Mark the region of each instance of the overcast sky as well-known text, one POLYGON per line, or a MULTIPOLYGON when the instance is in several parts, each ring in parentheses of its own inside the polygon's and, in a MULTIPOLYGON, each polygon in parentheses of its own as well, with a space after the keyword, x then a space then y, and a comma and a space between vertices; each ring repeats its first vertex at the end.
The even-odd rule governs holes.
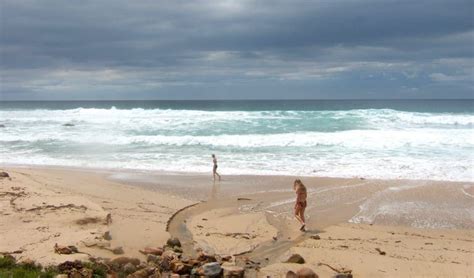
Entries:
POLYGON ((474 86, 474 33, 473 0, 422 1, 340 0, 308 1, 287 0, 249 1, 245 0, 185 1, 96 0, 54 1, 0 0, 1 23, 0 38, 1 71, 0 98, 6 100, 19 99, 206 99, 367 98, 472 98, 474 86))

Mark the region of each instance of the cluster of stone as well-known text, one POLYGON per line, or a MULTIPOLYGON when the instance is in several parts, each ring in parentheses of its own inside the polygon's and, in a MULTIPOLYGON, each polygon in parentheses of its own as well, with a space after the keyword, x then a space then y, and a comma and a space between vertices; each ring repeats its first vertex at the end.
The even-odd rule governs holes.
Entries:
MULTIPOLYGON (((194 257, 189 257, 183 254, 183 252, 180 241, 176 238, 170 238, 164 247, 146 248, 139 251, 147 257, 146 262, 138 259, 124 256, 111 259, 112 260, 92 258, 94 266, 106 270, 106 276, 109 278, 121 277, 134 278, 160 278, 171 277, 175 278, 198 277, 215 277, 238 278, 243 278, 246 270, 242 267, 235 265, 231 256, 227 256, 223 257, 215 255, 210 255, 201 251, 194 257)), ((70 262, 68 261, 58 266, 58 270, 69 277, 78 278, 90 278, 94 277, 92 270, 87 268, 80 261, 70 262)))

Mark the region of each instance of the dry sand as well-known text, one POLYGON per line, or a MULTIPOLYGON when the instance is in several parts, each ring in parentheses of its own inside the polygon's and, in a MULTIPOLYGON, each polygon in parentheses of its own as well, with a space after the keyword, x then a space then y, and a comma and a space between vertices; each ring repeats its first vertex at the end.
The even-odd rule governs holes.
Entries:
POLYGON ((473 188, 472 183, 455 183, 416 181, 389 181, 354 179, 304 178, 309 190, 308 233, 299 233, 297 223, 291 216, 294 194, 291 190, 292 177, 231 176, 214 185, 208 176, 196 175, 143 175, 139 173, 103 172, 66 169, 8 168, 2 170, 9 172, 13 179, 0 179, 0 252, 19 252, 14 255, 21 259, 31 258, 45 264, 55 263, 76 258, 86 259, 90 255, 108 257, 118 256, 107 250, 122 246, 126 255, 140 257, 139 248, 161 246, 170 235, 166 230, 167 221, 178 210, 202 200, 206 201, 184 210, 175 216, 170 224, 170 232, 180 237, 188 248, 203 248, 206 252, 224 255, 237 255, 236 259, 247 259, 260 263, 260 271, 251 275, 281 277, 288 271, 308 265, 322 277, 330 277, 337 272, 332 269, 351 270, 355 277, 470 277, 474 273, 473 188), (63 255, 55 254, 53 248, 55 243, 62 245, 75 245, 85 254, 63 255), (291 253, 299 253, 306 261, 304 265, 280 262, 291 253), (102 238, 105 231, 110 231, 113 240, 108 241, 102 238), (348 220, 372 224, 350 224, 348 220), (106 222, 109 213, 113 222, 106 222), (319 235, 319 240, 310 237, 319 235), (377 248, 386 253, 381 255, 377 248))
POLYGON ((6 178, 0 179, 0 252, 14 252, 18 259, 33 259, 45 265, 56 263, 77 258, 84 259, 90 254, 95 256, 110 257, 116 256, 109 249, 122 247, 126 255, 139 256, 138 250, 147 246, 162 246, 170 236, 165 230, 167 222, 170 216, 179 209, 192 203, 190 201, 176 197, 108 181, 104 178, 105 174, 84 171, 49 169, 3 169, 10 174, 11 180, 6 178), (54 253, 54 247, 56 243, 63 246, 73 245, 86 254, 59 255, 54 253), (108 241, 102 238, 105 231, 110 231, 112 240, 108 241), (107 223, 107 214, 111 215, 111 222, 107 223))

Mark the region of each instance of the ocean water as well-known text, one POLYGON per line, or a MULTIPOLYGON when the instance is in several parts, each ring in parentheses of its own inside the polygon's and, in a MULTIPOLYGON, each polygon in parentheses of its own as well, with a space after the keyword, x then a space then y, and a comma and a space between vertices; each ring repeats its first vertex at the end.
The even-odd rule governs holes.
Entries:
POLYGON ((426 179, 436 180, 473 181, 474 149, 474 100, 382 100, 281 101, 107 101, 23 102, 0 102, 0 148, 0 164, 51 165, 160 171, 209 173, 212 169, 211 153, 217 154, 220 174, 267 174, 346 177, 426 179))

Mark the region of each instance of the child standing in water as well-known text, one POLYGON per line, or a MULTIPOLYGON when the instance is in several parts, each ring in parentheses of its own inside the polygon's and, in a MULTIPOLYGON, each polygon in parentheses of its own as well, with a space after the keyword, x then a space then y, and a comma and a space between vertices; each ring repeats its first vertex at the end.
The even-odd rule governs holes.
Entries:
POLYGON ((216 179, 216 175, 217 175, 219 180, 221 180, 221 176, 217 173, 217 167, 218 169, 217 160, 215 154, 212 154, 213 162, 213 177, 214 181, 216 179))
POLYGON ((307 200, 307 191, 305 186, 301 181, 300 179, 296 179, 294 182, 294 189, 296 193, 296 201, 294 209, 295 218, 299 221, 302 226, 301 225, 300 231, 306 231, 305 228, 305 219, 304 214, 307 203, 306 198, 307 200))

